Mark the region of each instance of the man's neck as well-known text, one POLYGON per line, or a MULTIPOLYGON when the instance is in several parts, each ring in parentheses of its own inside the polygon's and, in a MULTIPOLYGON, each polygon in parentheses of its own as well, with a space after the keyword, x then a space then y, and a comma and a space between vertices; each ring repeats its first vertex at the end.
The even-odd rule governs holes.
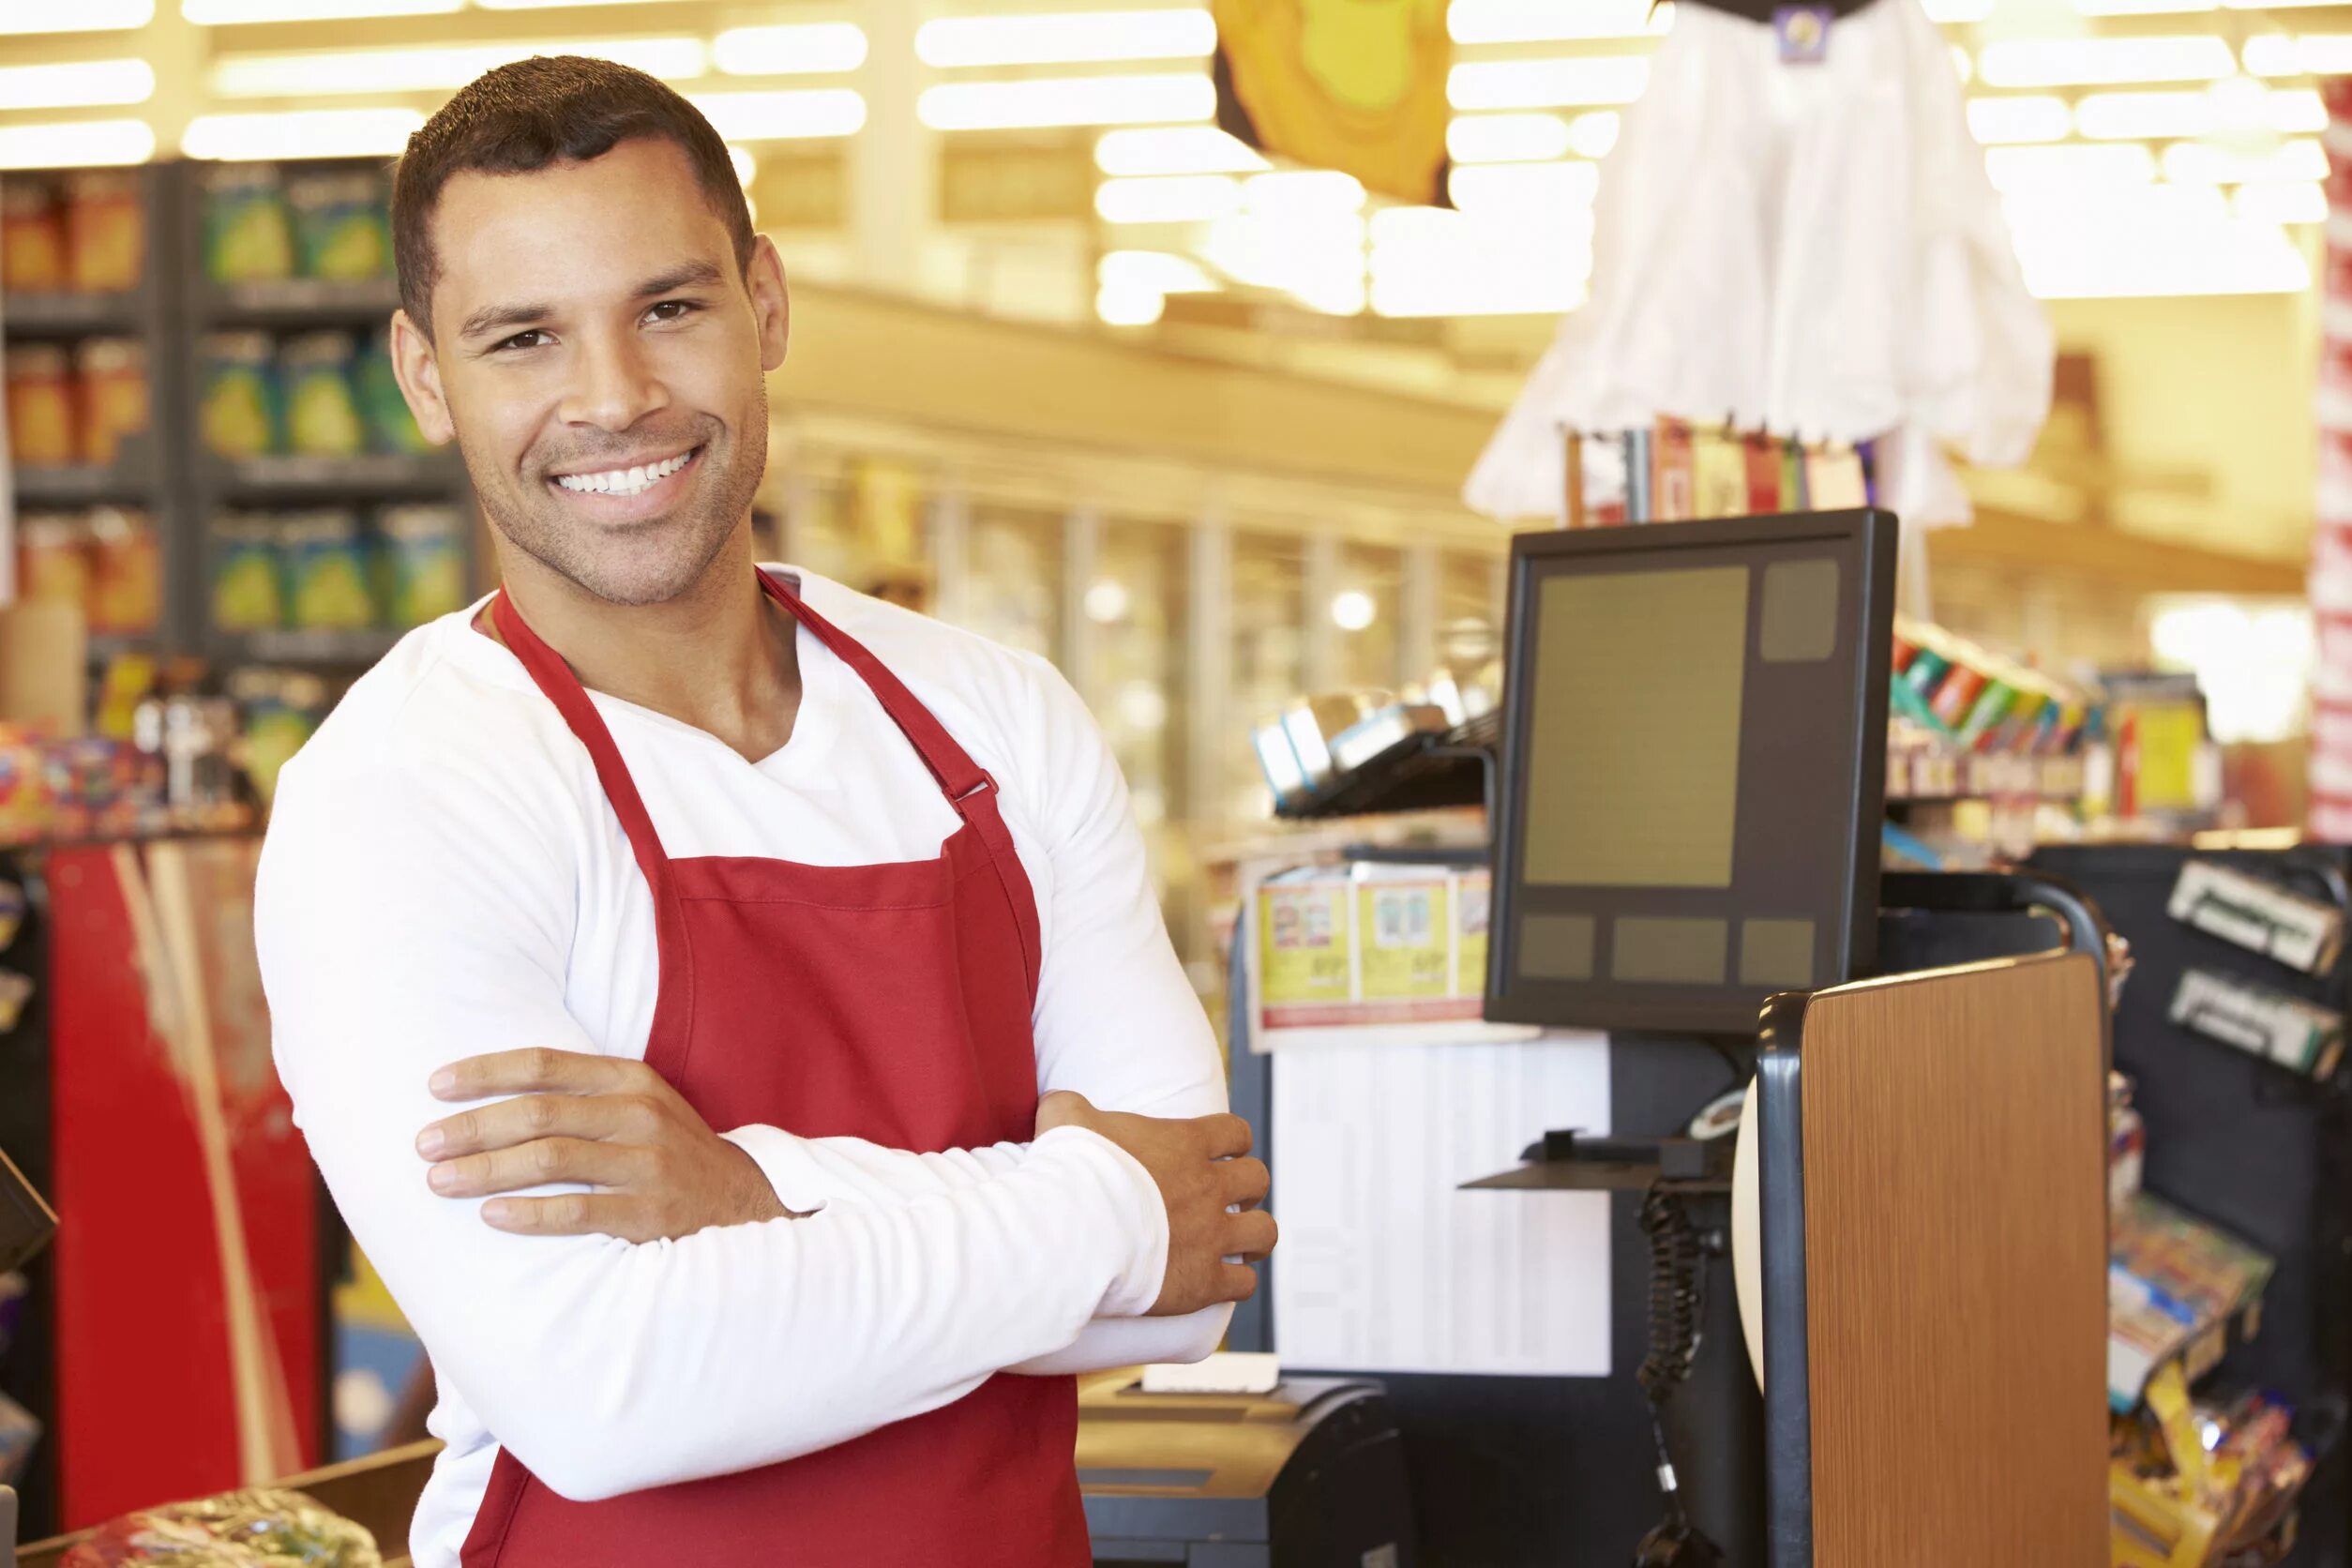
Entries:
MULTIPOLYGON (((801 692, 792 622, 761 589, 752 565, 747 522, 693 587, 671 600, 649 606, 616 606, 597 598, 518 551, 501 549, 505 591, 533 631, 566 661, 585 687, 657 712, 712 734, 754 762, 782 747, 791 733, 801 692)), ((487 614, 476 624, 495 637, 496 628, 487 614)))

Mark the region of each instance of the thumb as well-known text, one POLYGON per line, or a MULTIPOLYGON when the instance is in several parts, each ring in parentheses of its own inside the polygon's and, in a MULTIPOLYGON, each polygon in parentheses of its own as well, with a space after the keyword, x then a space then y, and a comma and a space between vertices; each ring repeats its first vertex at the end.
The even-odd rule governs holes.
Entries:
POLYGON ((1084 1095, 1069 1091, 1057 1091, 1046 1094, 1039 1103, 1035 1129, 1039 1136, 1058 1126, 1073 1124, 1090 1124, 1097 1112, 1084 1095))

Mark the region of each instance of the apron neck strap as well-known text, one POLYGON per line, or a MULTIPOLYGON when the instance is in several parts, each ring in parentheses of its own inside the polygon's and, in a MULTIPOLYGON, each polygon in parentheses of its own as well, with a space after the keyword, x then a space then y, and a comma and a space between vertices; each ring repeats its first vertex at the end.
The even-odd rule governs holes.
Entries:
POLYGON ((995 781, 947 731, 943 726, 869 650, 808 607, 797 593, 761 568, 758 576, 765 593, 863 679, 887 714, 921 757, 930 774, 961 816, 970 817, 965 803, 976 793, 995 789, 995 781))
POLYGON ((492 597, 491 617, 500 636, 591 755, 598 779, 629 840, 641 867, 658 895, 668 882, 667 859, 648 812, 605 722, 569 665, 528 626, 503 588, 492 597))

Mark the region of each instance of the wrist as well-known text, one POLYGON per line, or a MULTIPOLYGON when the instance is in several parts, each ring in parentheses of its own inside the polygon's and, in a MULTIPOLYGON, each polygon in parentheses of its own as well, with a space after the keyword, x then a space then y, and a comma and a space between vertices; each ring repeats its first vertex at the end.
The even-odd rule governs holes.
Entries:
POLYGON ((1083 1164, 1114 1206, 1123 1247, 1117 1270, 1097 1311, 1097 1317, 1139 1317, 1154 1306, 1166 1283, 1169 1230, 1165 1199, 1156 1181, 1141 1162, 1113 1140, 1091 1129, 1070 1123, 1041 1134, 1032 1151, 1052 1157, 1072 1157, 1083 1164))
POLYGON ((804 1217, 824 1208, 831 1197, 819 1167, 804 1140, 776 1126, 750 1124, 717 1135, 740 1155, 746 1180, 740 1189, 731 1195, 744 1222, 781 1217, 804 1217))

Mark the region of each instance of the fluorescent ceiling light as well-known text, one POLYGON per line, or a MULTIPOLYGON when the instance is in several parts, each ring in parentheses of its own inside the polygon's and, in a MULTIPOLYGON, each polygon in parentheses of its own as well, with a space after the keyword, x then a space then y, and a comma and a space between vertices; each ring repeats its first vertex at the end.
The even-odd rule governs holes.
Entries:
POLYGON ((1149 178, 1116 178, 1105 181, 1097 189, 1094 207, 1104 221, 1114 223, 1168 223, 1207 221, 1240 209, 1243 198, 1240 181, 1229 175, 1212 174, 1149 178))
POLYGON ((1955 44, 1951 46, 1950 53, 1957 80, 1964 85, 1971 82, 1974 74, 1974 67, 1971 57, 1964 47, 1955 44))
POLYGON ((712 56, 718 69, 731 75, 808 74, 854 70, 866 61, 868 42, 863 29, 848 22, 731 28, 719 33, 712 42, 712 56))
POLYGON ((1074 77, 942 84, 926 89, 918 101, 918 116, 927 127, 944 130, 1121 125, 1209 120, 1215 114, 1215 90, 1207 75, 1190 73, 1074 77))
POLYGON ((2245 219, 2284 224, 2313 224, 2326 221, 2329 212, 2324 186, 2317 182, 2265 182, 2242 186, 2234 195, 2231 204, 2232 215, 2245 219))
POLYGON ((2317 140, 2299 140, 2286 143, 2269 153, 2248 158, 2202 143, 2179 143, 2165 149, 2163 163, 2165 178, 2179 185, 2238 184, 2272 181, 2314 181, 2326 179, 2329 171, 2326 153, 2317 140))
POLYGON ((1243 181, 1244 205, 1254 213, 1276 217, 1359 213, 1367 201, 1364 186, 1352 176, 1336 171, 1304 170, 1263 173, 1243 181))
POLYGON ((1165 309, 1165 294, 1158 290, 1128 284, 1104 284, 1099 287, 1095 298, 1095 310, 1099 319, 1108 325, 1137 327, 1153 324, 1162 318, 1165 309))
POLYGON ((2352 72, 2352 33, 2332 33, 2294 36, 2267 35, 2248 39, 2244 47, 2245 68, 2256 76, 2329 75, 2352 72))
MULTIPOLYGON (((1107 252, 1097 264, 1097 277, 1101 285, 1148 290, 1161 294, 1215 292, 1220 286, 1198 263, 1186 256, 1162 251, 1128 249, 1107 252)), ((1113 615, 1102 619, 1115 620, 1120 617, 1113 615)))
POLYGON ((2074 0, 2074 8, 2083 14, 2092 16, 2114 16, 2207 13, 2219 8, 2219 0, 2074 0))
POLYGON ((2073 122, 2065 99, 2054 96, 2036 95, 2001 98, 1971 98, 1967 104, 1968 122, 1974 139, 1983 144, 2013 144, 2064 141, 2073 122))
POLYGON ((1199 58, 1214 53, 1216 40, 1215 23, 1206 8, 1184 8, 942 18, 926 23, 916 33, 916 53, 923 62, 937 68, 1199 58))
POLYGON ((106 166, 138 164, 152 158, 157 143, 149 124, 137 118, 0 126, 0 169, 106 166))
POLYGON ((1449 175, 1449 193, 1457 207, 1465 212, 1503 208, 1534 218, 1589 208, 1597 190, 1598 168, 1591 162, 1505 165, 1472 165, 1455 168, 1449 175))
POLYGON ((1672 4, 1653 6, 1647 0, 1454 0, 1448 10, 1448 27, 1455 43, 1494 44, 1581 39, 1636 38, 1666 34, 1672 24, 1672 4))
POLYGON ((460 10, 464 0, 182 0, 182 14, 187 21, 203 25, 220 25, 450 13, 460 10))
POLYGON ((2309 88, 2273 89, 2269 98, 2269 123, 2271 128, 2283 134, 2315 134, 2325 130, 2329 122, 2328 111, 2317 90, 2309 88))
POLYGON ((190 121, 182 138, 182 150, 189 158, 226 160, 254 160, 398 155, 411 134, 425 123, 424 113, 403 107, 202 115, 190 121))
POLYGON ((577 54, 614 61, 664 79, 681 80, 702 76, 709 63, 705 46, 697 38, 682 37, 568 41, 516 40, 490 44, 355 51, 221 54, 210 72, 214 94, 223 98, 277 98, 452 90, 500 66, 536 55, 577 54))
POLYGON ((48 7, 30 0, 22 0, 0 8, 0 35, 125 30, 144 26, 154 16, 154 0, 81 0, 70 6, 48 7))
POLYGON ((1990 13, 1994 0, 1925 0, 1924 8, 1930 19, 1939 23, 1971 23, 1983 21, 1990 13))
POLYGON ((1166 128, 1116 129, 1106 132, 1096 143, 1096 164, 1104 173, 1118 176, 1138 176, 1260 172, 1270 167, 1267 159, 1254 149, 1214 127, 1188 126, 1166 128))
POLYGON ((2116 84, 2140 82, 2209 81, 2233 74, 2237 64, 2227 42, 2211 35, 2142 36, 1998 40, 1983 46, 1977 60, 1978 73, 1986 84, 2004 87, 2038 87, 2116 84))
POLYGON ((2082 136, 2094 140, 2135 140, 2194 138, 2209 133, 2216 115, 2209 94, 2198 91, 2153 91, 2088 94, 2076 104, 2073 113, 2075 128, 2082 136))
POLYGON ((1456 163, 1511 162, 1555 159, 1567 155, 1571 145, 1571 129, 1568 121, 1552 113, 1524 113, 1458 116, 1448 127, 1447 144, 1449 157, 1456 163))
POLYGON ((521 10, 553 8, 627 3, 635 3, 635 0, 472 0, 476 8, 488 10, 521 10))
POLYGON ((1630 103, 1639 98, 1647 83, 1649 61, 1644 56, 1626 54, 1514 61, 1475 62, 1455 65, 1449 75, 1449 100, 1455 110, 1500 110, 1630 103))
POLYGON ((2007 147, 1989 148, 1985 154, 1987 173, 1995 188, 2005 194, 2062 188, 2071 191, 2085 187, 2109 187, 2146 184, 2155 177, 2155 156, 2144 144, 2112 144, 2007 147))
POLYGON ((850 88, 727 92, 690 95, 688 99, 724 139, 731 142, 839 137, 853 135, 865 126, 867 112, 864 97, 850 88))
POLYGON ((1577 156, 1593 159, 1605 158, 1613 148, 1621 132, 1621 115, 1616 111, 1596 111, 1576 115, 1569 124, 1571 148, 1577 156))
POLYGON ((155 75, 151 67, 141 59, 117 59, 0 68, 0 106, 12 111, 143 103, 154 94, 155 75))
POLYGON ((2164 187, 2141 193, 2141 215, 2126 207, 2102 213, 2099 225, 2085 225, 2079 214, 2058 209, 2012 223, 2028 285, 2043 298, 2158 296, 2298 292, 2309 286, 2310 269, 2302 254, 2278 224, 2225 216, 2176 222, 2153 198, 2164 187))

